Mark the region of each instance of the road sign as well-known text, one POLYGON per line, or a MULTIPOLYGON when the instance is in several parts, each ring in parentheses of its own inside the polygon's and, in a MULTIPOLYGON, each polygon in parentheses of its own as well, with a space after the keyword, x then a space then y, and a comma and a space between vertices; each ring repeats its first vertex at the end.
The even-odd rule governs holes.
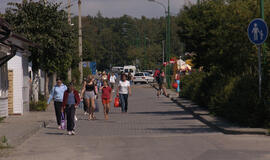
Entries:
POLYGON ((263 44, 267 38, 268 36, 268 27, 266 23, 263 19, 259 18, 255 18, 257 19, 252 20, 249 25, 248 28, 248 36, 250 40, 253 44, 257 45, 258 49, 258 63, 259 81, 259 96, 261 99, 261 83, 262 79, 261 68, 261 44, 263 44))
POLYGON ((96 62, 90 62, 90 67, 93 75, 97 74, 96 73, 96 62))
POLYGON ((249 25, 248 28, 248 36, 251 42, 256 45, 260 45, 267 39, 268 35, 268 27, 266 23, 263 19, 259 18, 255 18, 257 19, 252 20, 249 25))
POLYGON ((87 62, 83 62, 83 67, 86 68, 87 66, 87 62))

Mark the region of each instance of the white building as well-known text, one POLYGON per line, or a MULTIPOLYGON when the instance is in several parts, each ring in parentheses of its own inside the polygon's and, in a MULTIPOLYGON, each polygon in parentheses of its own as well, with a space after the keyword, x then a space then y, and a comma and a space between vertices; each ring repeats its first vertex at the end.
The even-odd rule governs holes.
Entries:
POLYGON ((29 95, 30 83, 28 73, 28 58, 30 55, 30 53, 21 52, 17 52, 15 56, 11 59, 8 62, 8 70, 9 90, 9 114, 22 114, 25 112, 29 111, 29 95))
POLYGON ((8 24, 0 17, 0 117, 6 117, 10 114, 23 114, 24 112, 29 110, 29 87, 28 64, 28 56, 30 55, 28 51, 29 46, 34 46, 31 42, 23 37, 17 34, 12 33, 10 28, 8 24))

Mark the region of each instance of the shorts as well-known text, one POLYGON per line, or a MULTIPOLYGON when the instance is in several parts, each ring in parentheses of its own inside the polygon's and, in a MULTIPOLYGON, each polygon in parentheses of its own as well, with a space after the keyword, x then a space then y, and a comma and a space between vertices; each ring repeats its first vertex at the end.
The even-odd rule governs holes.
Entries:
POLYGON ((85 100, 86 99, 90 99, 95 98, 95 94, 94 91, 86 91, 84 95, 85 100))
POLYGON ((160 91, 163 87, 163 83, 159 83, 159 89, 160 91))
POLYGON ((110 98, 102 98, 102 104, 109 104, 110 102, 110 98))

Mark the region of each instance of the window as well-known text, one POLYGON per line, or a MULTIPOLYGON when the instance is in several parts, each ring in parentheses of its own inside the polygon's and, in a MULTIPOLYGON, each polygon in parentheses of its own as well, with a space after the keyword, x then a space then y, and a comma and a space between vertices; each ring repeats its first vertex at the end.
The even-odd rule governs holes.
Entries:
POLYGON ((143 76, 143 73, 138 73, 136 74, 134 75, 136 76, 143 76))
POLYGON ((130 71, 127 69, 125 69, 125 73, 128 73, 130 71))

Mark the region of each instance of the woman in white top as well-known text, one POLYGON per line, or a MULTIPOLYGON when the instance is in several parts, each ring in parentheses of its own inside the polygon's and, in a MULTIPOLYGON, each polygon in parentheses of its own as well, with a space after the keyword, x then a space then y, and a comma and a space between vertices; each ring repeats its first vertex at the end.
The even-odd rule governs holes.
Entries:
POLYGON ((118 85, 117 92, 117 96, 119 96, 121 104, 121 108, 123 113, 126 113, 128 109, 128 95, 132 95, 131 94, 130 82, 127 80, 127 76, 124 74, 122 74, 121 77, 121 79, 118 85))

